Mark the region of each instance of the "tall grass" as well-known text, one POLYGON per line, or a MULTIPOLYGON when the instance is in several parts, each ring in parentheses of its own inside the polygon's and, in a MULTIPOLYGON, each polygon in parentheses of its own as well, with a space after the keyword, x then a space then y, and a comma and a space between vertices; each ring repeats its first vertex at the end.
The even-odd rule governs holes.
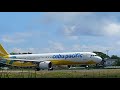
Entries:
POLYGON ((120 69, 106 69, 98 70, 100 69, 96 69, 94 70, 61 70, 49 71, 45 70, 39 71, 23 70, 18 71, 14 70, 15 71, 7 70, 0 70, 0 78, 120 78, 120 69))

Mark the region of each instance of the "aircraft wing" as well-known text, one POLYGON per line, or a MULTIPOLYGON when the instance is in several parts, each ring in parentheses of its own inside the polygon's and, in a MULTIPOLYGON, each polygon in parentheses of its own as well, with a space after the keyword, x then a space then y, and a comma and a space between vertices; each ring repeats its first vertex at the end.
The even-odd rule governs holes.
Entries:
POLYGON ((5 58, 7 60, 19 61, 23 61, 32 62, 40 62, 45 60, 41 59, 43 60, 36 60, 24 59, 17 59, 5 58))

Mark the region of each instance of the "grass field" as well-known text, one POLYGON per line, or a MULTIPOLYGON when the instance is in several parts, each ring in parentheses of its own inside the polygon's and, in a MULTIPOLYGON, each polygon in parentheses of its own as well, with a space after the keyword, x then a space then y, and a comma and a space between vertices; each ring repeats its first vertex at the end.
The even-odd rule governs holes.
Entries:
POLYGON ((120 69, 92 69, 90 70, 55 70, 51 71, 43 70, 39 71, 29 70, 18 70, 20 71, 16 70, 0 70, 0 78, 120 78, 120 69))

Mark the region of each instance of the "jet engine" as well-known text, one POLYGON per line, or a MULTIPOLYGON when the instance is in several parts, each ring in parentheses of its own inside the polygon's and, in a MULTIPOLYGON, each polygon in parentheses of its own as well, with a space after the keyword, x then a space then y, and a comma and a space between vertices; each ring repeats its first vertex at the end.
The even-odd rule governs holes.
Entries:
POLYGON ((49 61, 43 61, 39 63, 38 68, 35 68, 38 70, 42 69, 42 70, 46 69, 51 70, 53 70, 52 65, 53 64, 49 61))

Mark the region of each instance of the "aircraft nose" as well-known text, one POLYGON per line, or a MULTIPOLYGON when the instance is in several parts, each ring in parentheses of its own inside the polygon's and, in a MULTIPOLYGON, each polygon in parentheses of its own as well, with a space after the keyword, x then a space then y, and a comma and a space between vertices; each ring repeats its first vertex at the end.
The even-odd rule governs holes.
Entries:
POLYGON ((100 61, 102 61, 102 58, 98 56, 97 59, 100 61))

